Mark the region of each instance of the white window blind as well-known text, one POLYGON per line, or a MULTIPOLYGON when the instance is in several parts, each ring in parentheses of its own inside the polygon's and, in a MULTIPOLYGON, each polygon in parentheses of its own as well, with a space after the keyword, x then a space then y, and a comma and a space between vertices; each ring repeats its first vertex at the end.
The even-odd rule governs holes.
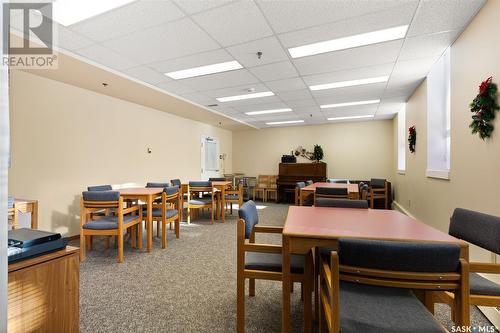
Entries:
POLYGON ((397 158, 398 156, 397 163, 397 171, 400 173, 404 173, 406 166, 406 152, 407 140, 406 135, 407 131, 406 120, 406 103, 398 113, 398 147, 397 154, 398 152, 397 158))
POLYGON ((450 49, 448 48, 439 60, 433 66, 427 77, 427 172, 427 176, 431 177, 448 179, 450 166, 450 49))

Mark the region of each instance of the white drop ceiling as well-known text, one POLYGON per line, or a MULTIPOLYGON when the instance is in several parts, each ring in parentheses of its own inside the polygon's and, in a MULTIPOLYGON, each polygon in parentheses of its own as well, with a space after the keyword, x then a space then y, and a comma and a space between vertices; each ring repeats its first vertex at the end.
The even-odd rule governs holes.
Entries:
POLYGON ((374 115, 374 119, 392 118, 425 77, 433 64, 445 50, 459 35, 482 6, 486 0, 259 0, 253 1, 197 0, 153 1, 139 0, 67 27, 58 26, 57 46, 61 48, 176 95, 205 106, 218 104, 209 108, 259 128, 267 127, 266 122, 305 120, 296 126, 328 123, 327 117, 342 117, 374 115), (294 59, 289 56, 288 48, 389 28, 409 24, 407 36, 403 39, 294 59), (179 80, 169 79, 164 73, 233 60, 239 61, 243 69, 179 80), (307 86, 334 82, 369 78, 378 76, 390 76, 388 82, 312 92, 307 86), (271 90, 275 96, 222 103, 215 98, 271 90), (321 109, 319 105, 368 100, 381 99, 380 104, 321 109), (291 107, 292 112, 249 116, 244 112, 291 107), (256 57, 260 50, 262 58, 256 57))

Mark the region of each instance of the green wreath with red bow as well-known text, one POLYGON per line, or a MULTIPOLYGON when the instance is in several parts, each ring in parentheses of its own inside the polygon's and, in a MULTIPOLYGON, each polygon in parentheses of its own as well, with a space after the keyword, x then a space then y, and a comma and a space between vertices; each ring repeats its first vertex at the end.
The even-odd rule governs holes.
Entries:
POLYGON ((484 140, 490 137, 494 129, 492 122, 494 120, 496 111, 500 109, 500 107, 497 102, 497 85, 492 82, 492 77, 490 77, 482 82, 479 88, 479 93, 470 105, 470 110, 473 114, 472 117, 472 121, 469 127, 471 128, 473 134, 478 133, 481 139, 484 140))
POLYGON ((408 138, 408 146, 411 153, 413 153, 415 152, 416 140, 416 135, 417 135, 415 126, 411 126, 408 130, 409 133, 408 138))

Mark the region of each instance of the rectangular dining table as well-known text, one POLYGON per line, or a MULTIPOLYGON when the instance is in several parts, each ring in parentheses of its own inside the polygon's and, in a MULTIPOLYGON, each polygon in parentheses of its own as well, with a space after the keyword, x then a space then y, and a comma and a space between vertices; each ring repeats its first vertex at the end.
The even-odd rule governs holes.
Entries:
POLYGON ((300 189, 299 198, 299 205, 302 206, 304 201, 306 197, 310 195, 314 195, 317 187, 338 188, 346 188, 348 192, 348 198, 351 199, 355 199, 355 200, 359 199, 359 189, 358 184, 331 183, 323 182, 317 182, 310 185, 304 187, 300 189))
POLYGON ((459 244, 461 249, 460 256, 468 261, 469 256, 468 243, 458 239, 397 211, 391 210, 357 209, 295 206, 290 206, 283 230, 282 239, 283 272, 282 283, 283 310, 282 315, 282 332, 290 332, 290 313, 291 309, 290 300, 291 287, 290 258, 291 254, 305 254, 315 247, 335 247, 339 238, 351 238, 419 242, 441 242, 459 244))
POLYGON ((152 208, 154 199, 160 196, 164 190, 163 188, 122 188, 124 189, 119 189, 120 195, 123 199, 134 200, 140 200, 146 202, 147 217, 146 221, 147 239, 147 251, 149 252, 152 250, 153 236, 152 208))

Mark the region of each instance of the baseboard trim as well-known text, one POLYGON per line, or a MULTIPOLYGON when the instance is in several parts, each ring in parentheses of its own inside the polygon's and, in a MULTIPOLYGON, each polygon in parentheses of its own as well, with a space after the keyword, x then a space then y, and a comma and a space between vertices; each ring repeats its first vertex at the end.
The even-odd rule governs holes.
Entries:
POLYGON ((68 240, 66 241, 79 240, 80 236, 81 235, 74 235, 72 236, 64 237, 64 239, 68 240))
POLYGON ((409 211, 400 204, 397 201, 393 200, 393 208, 414 219, 417 219, 409 211))

